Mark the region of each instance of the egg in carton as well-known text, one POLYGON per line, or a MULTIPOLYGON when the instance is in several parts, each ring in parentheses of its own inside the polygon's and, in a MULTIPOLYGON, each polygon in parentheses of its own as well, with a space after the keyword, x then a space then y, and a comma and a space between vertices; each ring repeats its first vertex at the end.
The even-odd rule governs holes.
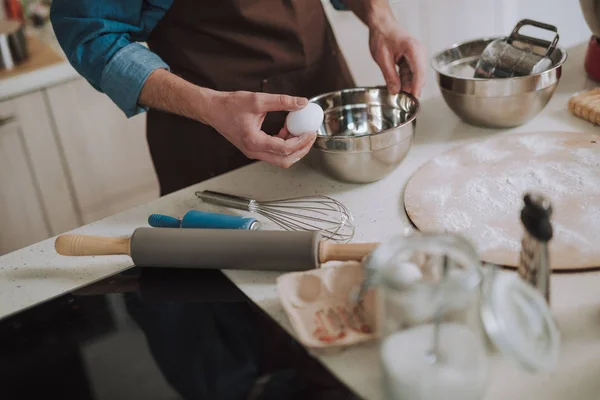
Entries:
POLYGON ((369 290, 360 303, 354 304, 351 300, 351 293, 363 282, 364 274, 362 265, 357 262, 344 262, 314 270, 284 274, 277 278, 277 290, 284 309, 296 333, 298 340, 305 346, 313 350, 336 349, 342 349, 349 346, 370 341, 375 338, 377 333, 376 298, 376 288, 369 290))

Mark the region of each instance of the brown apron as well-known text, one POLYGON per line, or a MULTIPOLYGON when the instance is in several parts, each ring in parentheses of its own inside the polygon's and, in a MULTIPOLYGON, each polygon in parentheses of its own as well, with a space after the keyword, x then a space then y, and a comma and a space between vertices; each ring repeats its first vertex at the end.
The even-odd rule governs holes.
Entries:
MULTIPOLYGON (((279 93, 307 97, 354 86, 353 80, 333 35, 320 0, 176 0, 148 39, 148 46, 169 64, 172 72, 197 85, 221 91, 245 91, 279 93)), ((196 121, 156 110, 149 110, 147 117, 147 134, 150 151, 163 195, 170 193, 251 163, 242 153, 212 128, 196 121)), ((327 399, 348 398, 347 391, 334 379, 319 373, 320 369, 308 365, 299 369, 304 379, 321 388, 322 397, 327 399)), ((285 351, 275 352, 281 355, 261 358, 261 374, 288 368, 298 360, 285 351)), ((269 113, 263 124, 263 130, 270 134, 276 134, 283 125, 286 113, 269 113)), ((288 335, 275 336, 271 331, 261 335, 262 346, 270 349, 287 346, 288 335)), ((312 395, 298 398, 318 398, 312 395)))
MULTIPOLYGON (((221 91, 258 91, 307 97, 354 86, 353 79, 338 47, 320 0, 220 0, 216 1, 176 0, 148 39, 148 46, 169 64, 172 72, 195 84, 221 91)), ((196 121, 156 110, 149 110, 147 117, 147 134, 150 151, 163 195, 249 164, 250 160, 212 128, 196 121)), ((269 134, 276 134, 283 125, 286 113, 268 113, 262 129, 269 134)))

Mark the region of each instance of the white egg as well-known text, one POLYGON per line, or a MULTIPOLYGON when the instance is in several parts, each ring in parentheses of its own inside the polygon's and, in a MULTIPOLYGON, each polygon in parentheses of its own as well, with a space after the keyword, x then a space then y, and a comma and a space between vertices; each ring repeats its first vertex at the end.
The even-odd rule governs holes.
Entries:
POLYGON ((421 280, 423 277, 422 271, 418 265, 411 262, 406 261, 398 263, 396 267, 390 271, 390 277, 398 284, 402 286, 407 286, 415 283, 421 280))
POLYGON ((316 132, 323 122, 324 116, 324 111, 318 104, 310 103, 307 106, 300 110, 291 112, 287 115, 286 122, 286 126, 291 135, 297 136, 309 132, 316 132))

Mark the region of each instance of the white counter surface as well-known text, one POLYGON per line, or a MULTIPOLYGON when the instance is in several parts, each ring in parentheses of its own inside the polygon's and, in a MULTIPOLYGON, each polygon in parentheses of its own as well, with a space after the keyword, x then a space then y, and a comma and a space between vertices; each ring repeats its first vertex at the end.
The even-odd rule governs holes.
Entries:
MULTIPOLYGON (((261 163, 246 167, 139 207, 80 228, 73 232, 106 236, 130 235, 136 227, 145 226, 148 215, 154 213, 181 215, 190 209, 202 207, 193 194, 197 189, 211 189, 268 199, 315 193, 327 194, 342 201, 353 211, 357 224, 356 241, 377 241, 402 230, 408 223, 403 208, 401 196, 405 182, 418 167, 439 153, 477 137, 528 131, 555 130, 600 132, 599 128, 569 115, 566 106, 568 99, 574 92, 597 85, 586 79, 583 67, 584 44, 569 50, 569 58, 563 70, 564 74, 553 99, 543 112, 527 125, 508 131, 491 131, 465 125, 450 111, 439 95, 423 99, 423 111, 419 119, 415 143, 405 161, 391 176, 377 183, 362 186, 342 184, 330 180, 300 164, 288 170, 280 170, 261 163)), ((600 280, 600 272, 554 275, 552 279, 552 309, 562 332, 563 340, 560 369, 552 374, 533 376, 506 362, 497 362, 487 399, 596 399, 600 397, 600 280)), ((54 239, 50 239, 0 258, 0 318, 126 269, 131 265, 129 258, 121 256, 109 257, 69 258, 56 255, 53 248, 54 239)), ((370 399, 381 399, 380 373, 374 344, 319 358, 329 369, 360 395, 370 399)), ((279 302, 275 289, 276 273, 227 271, 227 275, 245 293, 290 333, 294 334, 279 302)))
POLYGON ((0 101, 6 100, 12 98, 32 92, 54 86, 71 80, 80 78, 80 76, 72 66, 66 61, 29 72, 20 74, 13 77, 7 78, 0 80, 0 101))

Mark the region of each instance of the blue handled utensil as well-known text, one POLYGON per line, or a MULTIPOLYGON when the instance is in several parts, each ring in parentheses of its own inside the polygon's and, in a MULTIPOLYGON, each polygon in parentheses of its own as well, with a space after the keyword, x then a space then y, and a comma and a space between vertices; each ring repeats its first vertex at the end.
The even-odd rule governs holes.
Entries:
POLYGON ((160 214, 151 214, 148 219, 148 223, 151 227, 162 228, 180 228, 182 221, 179 219, 171 216, 160 214))
POLYGON ((222 214, 206 212, 195 210, 189 210, 181 220, 174 217, 160 214, 153 214, 149 216, 148 221, 149 225, 153 227, 164 228, 185 228, 208 229, 230 229, 253 230, 259 230, 261 226, 260 222, 254 218, 237 216, 222 214))

